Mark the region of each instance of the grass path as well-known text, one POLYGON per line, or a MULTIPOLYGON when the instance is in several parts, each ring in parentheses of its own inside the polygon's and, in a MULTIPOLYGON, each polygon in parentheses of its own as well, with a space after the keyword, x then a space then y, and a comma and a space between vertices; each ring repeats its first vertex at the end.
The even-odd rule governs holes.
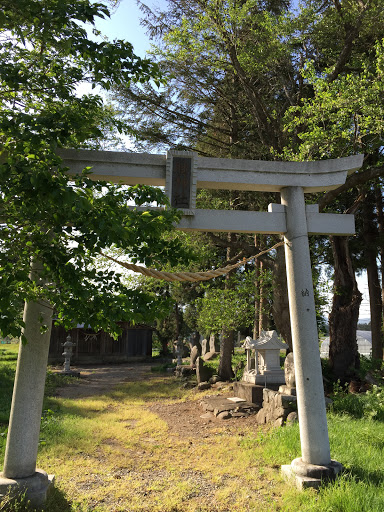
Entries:
MULTIPOLYGON (((301 493, 283 480, 280 474, 280 465, 288 463, 300 454, 298 427, 274 428, 257 425, 253 418, 208 421, 200 418, 202 411, 198 405, 199 398, 213 391, 200 392, 183 387, 182 382, 167 374, 151 373, 148 364, 88 368, 82 372, 84 378, 56 390, 57 381, 69 383, 67 379, 50 374, 47 380, 38 462, 38 466, 56 475, 56 483, 46 508, 47 512, 257 512, 263 511, 306 512, 384 512, 384 392, 382 386, 369 395, 354 395, 338 392, 338 406, 328 417, 332 457, 344 464, 345 472, 335 483, 325 486, 317 493, 311 490, 301 493)), ((17 347, 8 345, 0 349, 0 455, 4 449, 17 347)), ((22 504, 11 507, 0 502, 0 512, 24 512, 28 509, 22 504)))
MULTIPOLYGON (((76 384, 65 389, 65 397, 61 396, 49 400, 49 411, 43 421, 42 433, 43 445, 39 453, 38 465, 57 477, 56 487, 49 504, 49 510, 62 512, 76 510, 114 511, 205 512, 262 510, 269 511, 280 510, 280 498, 285 486, 276 467, 263 463, 262 451, 258 455, 254 445, 247 446, 244 440, 257 429, 262 437, 263 429, 234 419, 229 422, 196 423, 202 412, 196 402, 198 396, 182 388, 179 381, 168 375, 158 376, 148 373, 145 379, 132 380, 128 370, 126 380, 107 393, 79 398, 76 384), (177 403, 184 409, 184 421, 180 431, 170 428, 166 420, 168 407, 177 407, 177 403), (197 428, 187 431, 185 423, 192 417, 197 428), (154 404, 161 416, 150 411, 154 404)), ((85 395, 87 386, 81 383, 85 395)))

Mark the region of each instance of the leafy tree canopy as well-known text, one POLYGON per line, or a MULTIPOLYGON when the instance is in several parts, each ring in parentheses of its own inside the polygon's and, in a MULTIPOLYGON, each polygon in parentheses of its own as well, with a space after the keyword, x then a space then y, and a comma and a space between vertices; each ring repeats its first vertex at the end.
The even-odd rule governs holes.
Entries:
POLYGON ((105 90, 118 83, 160 81, 160 74, 156 65, 135 55, 131 43, 119 40, 111 42, 93 40, 86 31, 86 24, 93 26, 97 17, 109 17, 109 12, 105 5, 87 0, 2 0, 0 14, 0 40, 2 49, 0 60, 0 329, 3 335, 19 336, 22 325, 20 311, 25 300, 48 299, 61 321, 66 327, 84 321, 96 329, 103 328, 116 333, 116 321, 122 320, 134 322, 148 320, 156 306, 153 295, 125 288, 114 271, 96 271, 93 262, 94 257, 112 244, 123 248, 132 260, 152 264, 178 261, 183 254, 177 241, 162 242, 161 234, 170 229, 178 214, 170 209, 162 192, 145 186, 127 187, 92 181, 87 168, 81 175, 69 177, 56 150, 62 147, 85 147, 101 136, 100 124, 121 130, 127 128, 108 111, 105 113, 103 102, 99 96, 77 96, 75 87, 86 81, 105 90), (29 277, 31 260, 40 261, 44 287, 29 277), (155 203, 165 207, 158 211, 139 211, 128 204, 141 205, 155 203))
POLYGON ((256 277, 254 270, 243 272, 239 271, 232 275, 227 281, 227 285, 225 289, 215 287, 210 284, 201 286, 205 289, 204 296, 196 300, 197 312, 197 323, 199 330, 203 333, 208 334, 212 332, 228 334, 230 331, 240 329, 250 329, 253 322, 255 313, 254 304, 256 299, 259 301, 258 290, 255 286, 255 281, 257 280, 268 286, 271 277, 268 271, 256 277))

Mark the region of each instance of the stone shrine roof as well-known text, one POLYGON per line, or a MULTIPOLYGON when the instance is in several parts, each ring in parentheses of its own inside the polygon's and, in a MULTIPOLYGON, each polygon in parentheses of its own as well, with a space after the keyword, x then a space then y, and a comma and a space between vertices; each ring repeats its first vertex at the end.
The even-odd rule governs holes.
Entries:
POLYGON ((283 350, 288 348, 288 345, 282 342, 275 330, 269 331, 261 331, 260 337, 256 340, 251 339, 248 335, 242 347, 246 349, 264 350, 268 350, 272 349, 277 350, 283 350))

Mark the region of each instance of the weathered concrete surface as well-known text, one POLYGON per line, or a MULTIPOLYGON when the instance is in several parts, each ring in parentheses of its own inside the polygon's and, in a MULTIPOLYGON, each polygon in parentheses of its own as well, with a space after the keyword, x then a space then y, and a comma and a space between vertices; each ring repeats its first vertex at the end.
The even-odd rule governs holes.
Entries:
POLYGON ((318 489, 323 483, 335 480, 335 478, 342 472, 343 467, 339 462, 332 460, 326 465, 314 465, 303 462, 302 458, 298 458, 293 460, 290 465, 284 465, 281 467, 283 476, 290 481, 294 481, 298 489, 302 490, 308 488, 318 489))
POLYGON ((23 478, 11 479, 0 476, 0 502, 3 497, 9 493, 12 496, 16 497, 24 493, 25 493, 26 497, 34 507, 40 507, 44 505, 50 487, 54 482, 54 475, 49 475, 44 471, 36 468, 36 472, 31 476, 23 478))
MULTIPOLYGON (((30 477, 35 474, 45 382, 52 320, 52 308, 44 301, 30 302, 25 305, 23 319, 25 323, 24 333, 27 340, 27 344, 20 344, 13 394, 3 471, 2 476, 6 478, 15 479, 30 477), (48 326, 45 332, 41 333, 42 324, 48 326)), ((39 264, 35 263, 32 269, 32 278, 38 279, 39 264)))
MULTIPOLYGON (((263 394, 264 386, 243 381, 238 381, 233 383, 234 396, 237 396, 246 400, 247 402, 261 404, 263 400, 263 394)), ((269 384, 268 387, 270 389, 277 389, 278 385, 269 384)))
POLYGON ((216 417, 220 414, 226 412, 230 413, 231 416, 240 415, 245 415, 254 414, 260 409, 261 405, 253 403, 245 402, 232 402, 226 397, 209 396, 204 398, 200 402, 200 406, 207 412, 212 412, 216 417))
MULTIPOLYGON (((292 162, 266 161, 201 157, 195 156, 197 188, 265 191, 276 192, 287 186, 302 186, 307 193, 332 189, 344 183, 348 173, 356 170, 362 166, 363 154, 347 157, 322 161, 292 162)), ((127 153, 107 151, 60 149, 57 153, 64 159, 64 165, 69 167, 71 173, 80 173, 86 166, 92 166, 91 178, 124 183, 129 185, 142 184, 161 186, 166 186, 166 169, 167 159, 166 155, 158 155, 127 153)))
POLYGON ((287 231, 284 236, 291 325, 292 332, 293 352, 295 356, 295 372, 302 458, 305 463, 319 465, 327 465, 331 462, 320 356, 318 344, 318 336, 309 247, 305 207, 304 192, 301 187, 287 187, 281 191, 282 203, 286 206, 287 224, 287 231))
MULTIPOLYGON (((27 499, 40 506, 45 500, 47 491, 53 480, 53 476, 49 477, 44 471, 36 469, 36 465, 46 374, 52 319, 52 308, 44 299, 37 302, 30 302, 25 304, 23 320, 25 324, 24 333, 27 340, 27 344, 20 344, 12 401, 3 470, 0 474, 0 495, 6 493, 9 488, 16 493, 25 492, 27 499), (41 326, 47 326, 46 332, 41 333, 41 326)), ((31 271, 31 279, 39 282, 40 264, 34 261, 31 271)))

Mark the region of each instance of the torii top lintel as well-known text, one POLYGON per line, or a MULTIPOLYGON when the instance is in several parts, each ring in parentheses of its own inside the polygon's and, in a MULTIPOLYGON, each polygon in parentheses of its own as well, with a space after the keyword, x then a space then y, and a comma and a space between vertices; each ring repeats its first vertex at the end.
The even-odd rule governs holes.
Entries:
POLYGON ((60 150, 59 155, 63 158, 64 164, 69 167, 71 173, 81 172, 83 168, 88 166, 92 167, 91 177, 108 181, 125 183, 129 185, 142 184, 157 186, 166 186, 167 168, 174 157, 191 159, 195 183, 197 188, 277 192, 288 186, 301 186, 305 193, 319 192, 336 188, 344 183, 348 174, 360 168, 363 161, 363 155, 356 155, 348 157, 318 161, 295 162, 265 161, 200 157, 194 152, 171 151, 164 155, 156 155, 121 152, 84 150, 60 150))

